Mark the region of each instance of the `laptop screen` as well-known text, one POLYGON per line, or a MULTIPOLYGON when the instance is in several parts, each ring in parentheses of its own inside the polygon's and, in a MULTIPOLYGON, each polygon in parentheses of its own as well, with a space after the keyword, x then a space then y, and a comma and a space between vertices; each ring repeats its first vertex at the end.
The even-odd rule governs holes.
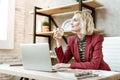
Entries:
POLYGON ((22 60, 22 61, 24 69, 39 70, 48 71, 52 70, 51 57, 50 59, 49 48, 49 44, 47 43, 40 43, 36 44, 21 44, 20 48, 21 46, 22 60))

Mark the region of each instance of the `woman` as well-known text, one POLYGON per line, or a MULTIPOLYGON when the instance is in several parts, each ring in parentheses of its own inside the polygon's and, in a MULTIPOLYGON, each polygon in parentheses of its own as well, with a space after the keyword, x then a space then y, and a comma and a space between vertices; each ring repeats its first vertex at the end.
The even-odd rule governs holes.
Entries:
POLYGON ((68 43, 65 51, 63 51, 62 46, 62 42, 61 38, 57 38, 57 34, 55 31, 53 38, 56 40, 57 46, 55 49, 57 57, 58 62, 59 63, 54 66, 56 68, 71 68, 88 69, 105 70, 110 70, 110 69, 107 63, 104 62, 103 57, 102 51, 102 47, 103 39, 104 41, 103 35, 97 34, 93 34, 94 28, 93 18, 92 17, 90 11, 86 10, 87 11, 77 11, 74 15, 71 21, 72 31, 77 34, 73 36, 70 36, 68 39, 68 43), (70 63, 68 63, 71 59, 73 56, 76 62, 70 63))

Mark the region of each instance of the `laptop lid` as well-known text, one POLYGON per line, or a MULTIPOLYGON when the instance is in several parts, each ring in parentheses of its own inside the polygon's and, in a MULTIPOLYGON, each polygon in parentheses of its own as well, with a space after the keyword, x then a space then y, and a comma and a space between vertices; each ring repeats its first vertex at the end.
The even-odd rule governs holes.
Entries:
POLYGON ((21 44, 20 48, 21 46, 22 60, 22 61, 24 69, 38 70, 47 71, 52 71, 52 67, 51 60, 49 52, 49 44, 47 43, 41 43, 37 44, 21 44))

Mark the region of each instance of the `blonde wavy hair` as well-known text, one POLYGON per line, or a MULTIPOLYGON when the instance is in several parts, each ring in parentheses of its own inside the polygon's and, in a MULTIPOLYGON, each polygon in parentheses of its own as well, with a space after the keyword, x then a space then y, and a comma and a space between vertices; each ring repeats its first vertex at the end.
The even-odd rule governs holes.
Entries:
POLYGON ((81 29, 80 33, 83 34, 88 35, 92 35, 94 30, 94 26, 93 19, 91 15, 92 12, 89 10, 84 10, 82 11, 77 11, 73 14, 76 15, 77 14, 80 18, 80 25, 79 25, 81 29))

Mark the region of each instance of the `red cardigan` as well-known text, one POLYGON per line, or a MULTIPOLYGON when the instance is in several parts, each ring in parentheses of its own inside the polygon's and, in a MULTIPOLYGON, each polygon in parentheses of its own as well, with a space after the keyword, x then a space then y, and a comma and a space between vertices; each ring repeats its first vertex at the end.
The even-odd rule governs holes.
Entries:
POLYGON ((85 52, 84 56, 85 62, 81 62, 79 51, 78 46, 77 40, 77 36, 75 35, 68 38, 68 43, 65 51, 64 53, 61 45, 59 48, 55 48, 56 53, 58 62, 61 63, 68 63, 71 59, 73 56, 76 62, 71 63, 70 67, 73 68, 87 69, 91 69, 104 70, 110 70, 110 68, 107 63, 105 63, 104 59, 103 61, 102 47, 102 43, 104 39, 102 35, 96 34, 92 34, 94 35, 86 35, 86 45, 85 52))

